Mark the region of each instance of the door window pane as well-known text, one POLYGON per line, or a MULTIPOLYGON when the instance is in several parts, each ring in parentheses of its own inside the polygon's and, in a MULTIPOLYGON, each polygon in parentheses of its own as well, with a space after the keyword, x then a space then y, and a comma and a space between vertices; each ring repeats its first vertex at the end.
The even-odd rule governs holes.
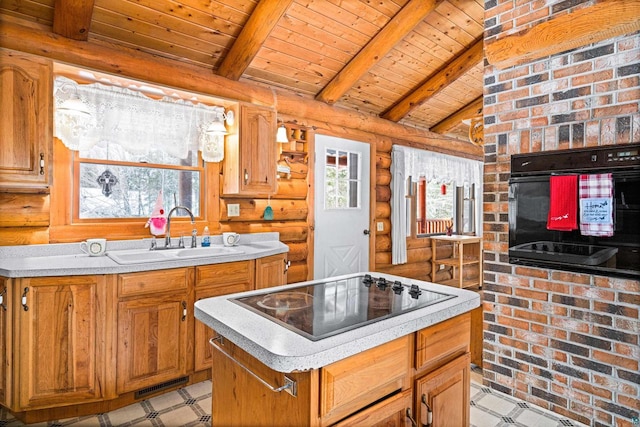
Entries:
POLYGON ((327 148, 325 156, 326 161, 325 174, 325 198, 324 203, 325 209, 347 209, 360 207, 361 180, 360 178, 361 172, 360 157, 360 153, 352 153, 347 151, 327 148))

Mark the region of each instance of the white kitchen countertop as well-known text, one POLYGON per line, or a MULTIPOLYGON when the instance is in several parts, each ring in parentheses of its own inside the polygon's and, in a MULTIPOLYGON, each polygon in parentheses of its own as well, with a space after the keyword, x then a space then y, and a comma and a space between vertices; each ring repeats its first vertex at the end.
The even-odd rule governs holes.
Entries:
MULTIPOLYGON (((0 276, 13 278, 24 277, 34 277, 80 275, 113 274, 156 270, 248 260, 289 252, 288 246, 279 241, 279 232, 241 234, 240 243, 237 247, 242 253, 219 256, 195 258, 174 258, 164 261, 122 265, 107 256, 90 257, 80 250, 80 243, 10 246, 0 247, 0 276)), ((149 249, 152 239, 107 241, 107 252, 112 251, 139 249, 149 249)), ((212 246, 222 246, 222 236, 216 235, 210 237, 212 246)), ((185 243, 188 247, 191 238, 185 238, 185 243)), ((160 245, 164 244, 161 238, 157 240, 160 245)), ((200 237, 198 237, 198 247, 200 247, 200 237)), ((175 245, 178 239, 173 239, 175 245)))
POLYGON ((330 280, 339 280, 358 275, 369 274, 392 281, 399 280, 408 285, 415 284, 424 289, 457 296, 451 299, 429 306, 376 322, 316 341, 310 340, 274 322, 229 300, 237 297, 268 293, 279 290, 317 283, 317 281, 302 282, 295 284, 204 299, 195 303, 195 317, 272 369, 285 373, 319 368, 424 328, 472 310, 480 305, 480 298, 477 293, 467 290, 375 272, 364 272, 334 278, 330 280))

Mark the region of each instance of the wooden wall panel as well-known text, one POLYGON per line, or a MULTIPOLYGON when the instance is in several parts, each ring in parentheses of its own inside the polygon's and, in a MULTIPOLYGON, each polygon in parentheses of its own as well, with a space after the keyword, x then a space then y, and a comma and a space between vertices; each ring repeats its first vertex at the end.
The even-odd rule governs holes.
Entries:
POLYGON ((49 227, 50 206, 49 202, 50 198, 48 194, 14 193, 0 193, 0 227, 29 227, 40 226, 49 227))

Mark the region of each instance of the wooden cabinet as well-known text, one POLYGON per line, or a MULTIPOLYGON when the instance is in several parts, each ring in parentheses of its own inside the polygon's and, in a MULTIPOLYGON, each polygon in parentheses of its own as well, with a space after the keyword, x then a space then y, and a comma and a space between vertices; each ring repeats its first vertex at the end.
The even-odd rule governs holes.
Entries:
POLYGON ((18 348, 13 350, 18 364, 13 386, 18 390, 17 407, 24 409, 74 404, 99 400, 105 395, 107 351, 106 347, 108 326, 106 276, 79 276, 69 277, 26 278, 17 280, 14 289, 16 323, 14 333, 18 348))
POLYGON ((10 381, 8 377, 10 370, 9 364, 10 360, 7 356, 10 350, 10 339, 11 329, 8 325, 8 320, 11 315, 12 307, 9 303, 11 298, 10 279, 2 277, 0 277, 0 405, 10 406, 8 399, 8 385, 10 381))
POLYGON ((52 139, 52 67, 50 61, 26 54, 0 49, 0 187, 47 187, 50 183, 50 162, 52 139))
POLYGON ((267 195, 274 194, 277 188, 276 177, 276 172, 279 148, 276 142, 276 113, 273 109, 252 105, 244 104, 240 106, 239 125, 239 135, 227 136, 225 144, 225 157, 223 167, 224 174, 223 181, 223 194, 260 195, 267 195))
POLYGON ((260 289, 287 284, 287 273, 290 265, 286 254, 279 254, 256 259, 256 265, 255 288, 260 289))
POLYGON ((413 419, 412 402, 412 388, 401 393, 396 394, 361 411, 353 415, 346 419, 334 424, 335 427, 354 427, 358 426, 377 427, 387 427, 391 426, 398 427, 408 427, 412 426, 411 419, 413 419))
MULTIPOLYGON (((254 261, 240 261, 229 263, 219 264, 196 267, 195 280, 195 300, 246 291, 253 289, 254 275, 254 261)), ((214 332, 202 322, 195 321, 194 341, 195 361, 194 360, 195 371, 211 369, 212 359, 212 350, 209 340, 214 336, 214 332)))
POLYGON ((188 355, 192 354, 193 302, 192 284, 193 269, 188 268, 139 273, 123 274, 118 276, 118 329, 117 390, 118 394, 137 390, 186 376, 191 365, 188 355))
POLYGON ((482 237, 460 235, 454 236, 431 236, 432 248, 432 263, 431 278, 432 282, 436 282, 436 274, 442 266, 448 266, 452 268, 452 276, 451 280, 437 281, 439 283, 460 288, 477 287, 482 287, 483 274, 482 245, 482 237), (444 253, 448 254, 445 256, 441 255, 444 253), (443 250, 446 246, 448 250, 443 250))
POLYGON ((466 353, 434 371, 422 377, 416 381, 416 402, 415 402, 417 421, 419 425, 429 425, 433 427, 458 426, 469 426, 470 422, 470 355, 466 353))

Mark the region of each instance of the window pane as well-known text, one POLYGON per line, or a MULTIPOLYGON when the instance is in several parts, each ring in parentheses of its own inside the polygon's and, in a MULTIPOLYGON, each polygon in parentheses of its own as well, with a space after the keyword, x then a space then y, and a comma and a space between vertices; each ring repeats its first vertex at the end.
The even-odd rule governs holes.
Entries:
POLYGON ((136 144, 129 141, 124 142, 101 140, 89 149, 80 151, 79 156, 84 159, 105 160, 122 162, 143 163, 147 163, 180 166, 187 166, 198 167, 198 155, 197 151, 189 151, 187 157, 183 159, 172 156, 163 150, 159 149, 149 149, 146 146, 144 150, 136 150, 136 144))
POLYGON ((359 154, 355 153, 350 153, 349 158, 349 169, 350 173, 349 175, 349 179, 356 180, 360 179, 359 178, 358 172, 359 170, 359 154))
POLYGON ((326 158, 327 162, 325 172, 325 209, 343 209, 356 208, 360 207, 360 154, 346 151, 331 149, 326 149, 326 158))
MULTIPOLYGON (((79 219, 98 218, 125 218, 148 217, 152 212, 158 195, 161 189, 164 197, 163 203, 166 211, 175 206, 174 199, 174 193, 177 204, 188 207, 196 217, 200 215, 200 171, 181 170, 80 163, 79 219), (109 174, 104 173, 109 170, 109 174)), ((178 209, 175 216, 187 216, 186 212, 178 209)))
POLYGON ((358 208, 359 194, 359 183, 356 181, 353 181, 349 182, 349 207, 352 208, 358 208))

